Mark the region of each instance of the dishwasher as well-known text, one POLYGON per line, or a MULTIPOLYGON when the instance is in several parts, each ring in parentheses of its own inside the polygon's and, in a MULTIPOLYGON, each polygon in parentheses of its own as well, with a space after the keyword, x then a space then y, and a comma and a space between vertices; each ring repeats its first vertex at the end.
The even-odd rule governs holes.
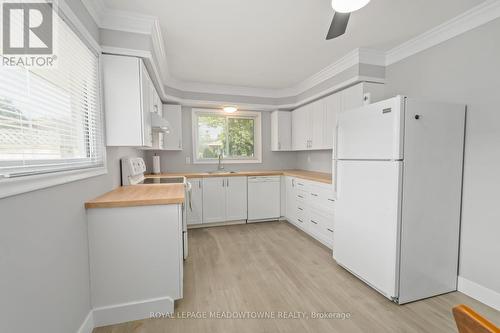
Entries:
POLYGON ((280 218, 280 193, 281 187, 280 182, 281 176, 256 176, 254 177, 248 177, 248 222, 262 222, 272 220, 276 220, 280 218))

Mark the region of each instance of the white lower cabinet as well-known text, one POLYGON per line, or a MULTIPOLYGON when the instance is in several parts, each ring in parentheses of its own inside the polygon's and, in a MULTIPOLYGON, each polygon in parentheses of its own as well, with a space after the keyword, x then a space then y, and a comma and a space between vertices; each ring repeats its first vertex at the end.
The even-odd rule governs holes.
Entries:
POLYGON ((194 178, 187 181, 191 184, 191 193, 188 198, 187 207, 187 225, 197 225, 203 223, 203 179, 199 178, 194 178))
POLYGON ((247 177, 226 177, 226 216, 225 220, 228 221, 247 220, 247 177))
POLYGON ((226 193, 225 182, 226 178, 203 178, 203 223, 208 223, 221 222, 226 220, 226 193))
POLYGON ((203 213, 203 223, 211 223, 242 220, 247 220, 247 177, 209 177, 203 179, 202 189, 203 213))
POLYGON ((335 200, 334 202, 335 195, 331 187, 331 185, 317 182, 309 181, 293 177, 285 177, 286 187, 285 186, 286 194, 286 216, 287 220, 318 240, 329 247, 333 247, 334 218, 333 215, 335 200))

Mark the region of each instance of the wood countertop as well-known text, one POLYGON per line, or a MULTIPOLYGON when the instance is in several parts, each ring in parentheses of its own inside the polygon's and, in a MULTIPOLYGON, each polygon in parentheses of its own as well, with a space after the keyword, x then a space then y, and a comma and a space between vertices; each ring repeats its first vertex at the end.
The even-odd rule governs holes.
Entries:
POLYGON ((324 173, 311 171, 299 170, 267 170, 263 171, 241 171, 233 173, 222 173, 222 174, 202 172, 196 173, 197 172, 183 173, 172 173, 152 174, 146 175, 146 178, 175 177, 197 178, 218 177, 256 176, 266 176, 281 175, 290 176, 313 181, 330 184, 332 183, 332 175, 328 173, 324 173))
MULTIPOLYGON (((143 184, 141 185, 123 186, 102 195, 92 200, 85 202, 85 208, 105 208, 156 205, 179 204, 184 202, 184 184, 143 184)), ((269 170, 267 171, 244 171, 232 173, 225 173, 221 174, 201 172, 202 173, 164 173, 156 175, 147 175, 146 178, 172 177, 198 178, 215 177, 260 176, 280 176, 282 175, 295 177, 307 180, 330 184, 332 183, 332 174, 301 170, 269 170)))
POLYGON ((139 185, 123 186, 102 195, 85 203, 85 208, 106 208, 121 207, 138 206, 157 205, 180 204, 184 202, 184 184, 155 184, 153 185, 139 185))

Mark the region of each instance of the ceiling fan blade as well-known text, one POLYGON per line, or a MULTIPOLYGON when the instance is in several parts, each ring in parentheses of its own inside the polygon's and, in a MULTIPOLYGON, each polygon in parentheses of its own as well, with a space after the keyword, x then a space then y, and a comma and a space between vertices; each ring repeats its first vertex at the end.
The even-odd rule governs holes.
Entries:
POLYGON ((327 35, 326 40, 329 40, 335 38, 344 34, 346 30, 350 15, 350 13, 343 13, 335 12, 334 15, 330 28, 327 35))

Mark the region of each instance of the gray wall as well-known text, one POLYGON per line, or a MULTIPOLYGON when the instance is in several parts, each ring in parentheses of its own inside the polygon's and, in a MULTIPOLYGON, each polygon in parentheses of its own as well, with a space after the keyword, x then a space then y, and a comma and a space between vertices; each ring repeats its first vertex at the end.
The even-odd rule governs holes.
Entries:
MULTIPOLYGON (((77 331, 90 311, 89 271, 88 254, 87 226, 84 202, 120 185, 119 158, 128 155, 142 156, 143 152, 128 148, 107 148, 108 174, 35 191, 7 198, 0 199, 0 323, 2 332, 17 333, 33 332, 48 333, 72 333, 77 331)), ((99 41, 99 31, 92 18, 79 0, 69 0, 67 3, 95 39, 99 41)))
POLYGON ((297 152, 297 161, 296 168, 301 169, 322 172, 328 173, 332 173, 332 150, 323 150, 321 151, 315 151, 297 152))
POLYGON ((76 332, 90 311, 90 301, 87 226, 84 202, 108 191, 120 185, 119 158, 128 155, 141 156, 142 152, 128 148, 107 148, 109 174, 48 188, 6 198, 0 199, 1 222, 0 227, 0 311, 1 332, 20 333, 30 332, 51 333, 61 333, 76 332))
MULTIPOLYGON (((209 171, 215 169, 217 165, 211 164, 186 164, 185 159, 186 155, 192 158, 192 133, 191 108, 187 107, 183 107, 182 111, 183 143, 183 151, 165 151, 159 152, 161 159, 161 164, 162 172, 200 172, 209 171)), ((254 164, 227 164, 226 169, 243 170, 261 170, 288 169, 296 167, 296 153, 292 152, 274 152, 270 151, 270 112, 262 112, 262 140, 263 142, 262 163, 254 164)), ((151 171, 153 152, 147 152, 146 164, 148 165, 148 169, 151 171)))
POLYGON ((468 104, 467 127, 464 170, 463 207, 460 266, 460 276, 500 293, 500 243, 498 239, 500 232, 500 95, 500 45, 499 40, 500 18, 487 24, 388 67, 386 73, 388 96, 400 94, 431 99, 463 103, 468 104))

